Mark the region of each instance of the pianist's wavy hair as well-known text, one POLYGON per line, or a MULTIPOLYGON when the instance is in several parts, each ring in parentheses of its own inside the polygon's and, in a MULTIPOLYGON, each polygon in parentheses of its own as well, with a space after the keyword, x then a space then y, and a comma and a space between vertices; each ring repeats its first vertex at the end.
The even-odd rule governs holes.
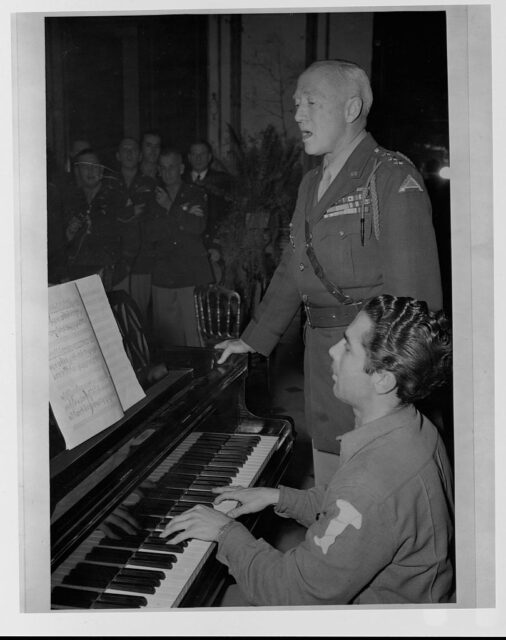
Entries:
POLYGON ((429 395, 436 389, 445 385, 451 375, 452 361, 452 344, 450 323, 442 311, 430 312, 425 302, 406 297, 396 297, 388 295, 382 295, 369 300, 362 309, 369 317, 375 326, 364 338, 364 346, 367 356, 365 371, 369 373, 382 370, 392 372, 395 376, 397 384, 397 394, 401 402, 406 404, 421 400, 429 395))

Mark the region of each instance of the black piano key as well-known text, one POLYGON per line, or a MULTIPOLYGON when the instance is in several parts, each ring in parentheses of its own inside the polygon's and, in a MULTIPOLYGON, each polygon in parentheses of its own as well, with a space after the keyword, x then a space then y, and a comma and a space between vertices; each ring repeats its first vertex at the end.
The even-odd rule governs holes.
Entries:
POLYGON ((236 474, 240 471, 238 466, 227 466, 226 464, 222 464, 218 462, 211 462, 204 471, 220 471, 224 474, 236 474))
POLYGON ((66 606, 80 608, 90 608, 101 593, 97 591, 80 589, 57 586, 52 589, 51 596, 51 601, 53 605, 66 606))
POLYGON ((211 487, 208 483, 207 487, 202 486, 202 487, 194 489, 193 487, 187 490, 180 500, 185 500, 189 497, 211 497, 215 498, 217 496, 211 491, 211 487))
POLYGON ((124 608, 139 608, 147 605, 147 599, 142 596, 134 596, 119 594, 107 594, 103 593, 97 600, 97 604, 103 604, 112 605, 124 608))
POLYGON ((177 558, 174 554, 170 553, 160 553, 144 551, 140 551, 135 553, 128 562, 133 564, 132 560, 135 560, 137 565, 139 563, 136 561, 143 562, 147 562, 158 563, 156 566, 163 568, 171 566, 173 562, 177 560, 177 558))
POLYGON ((192 501, 190 502, 200 501, 203 503, 213 503, 217 495, 209 491, 203 491, 195 492, 187 493, 182 497, 182 501, 185 502, 192 501))
POLYGON ((192 489, 195 490, 199 489, 201 487, 205 488, 212 487, 220 487, 227 486, 231 484, 231 478, 225 479, 213 479, 212 482, 206 480, 200 479, 195 481, 191 486, 192 489))
POLYGON ((137 608, 141 608, 146 605, 141 605, 132 607, 123 603, 119 603, 103 602, 98 601, 93 604, 93 609, 105 609, 109 610, 114 609, 137 608))
POLYGON ((249 455, 249 453, 245 451, 241 451, 237 452, 233 451, 227 452, 229 451, 223 451, 216 454, 213 458, 215 460, 237 459, 243 461, 247 459, 249 455))
POLYGON ((187 545, 180 543, 176 544, 166 543, 159 542, 159 543, 152 542, 154 543, 148 543, 143 546, 143 549, 150 551, 160 551, 171 552, 182 553, 187 545))
POLYGON ((130 535, 126 535, 121 538, 113 538, 107 537, 102 539, 98 544, 101 546, 119 547, 128 548, 138 548, 144 541, 147 535, 136 536, 130 535))
POLYGON ((222 480, 226 480, 230 483, 233 478, 236 474, 226 475, 222 470, 216 471, 218 470, 206 470, 201 473, 200 477, 201 481, 208 477, 209 481, 209 484, 212 485, 213 479, 222 480))
POLYGON ((214 450, 202 448, 198 450, 191 450, 185 453, 181 456, 180 460, 197 459, 203 459, 210 458, 217 454, 221 450, 218 448, 214 450))
POLYGON ((214 467, 218 465, 226 468, 227 467, 234 469, 242 468, 247 458, 242 459, 234 458, 236 459, 228 458, 223 458, 216 456, 208 463, 207 467, 211 466, 214 467))
POLYGON ((174 561, 178 558, 172 554, 151 552, 142 550, 137 551, 133 557, 137 559, 144 559, 155 560, 157 559, 174 561))
POLYGON ((185 480, 174 479, 169 477, 162 479, 157 482, 157 488, 162 489, 160 488, 171 490, 178 489, 183 490, 191 486, 192 482, 191 478, 185 475, 185 480))
POLYGON ((208 498, 189 497, 189 498, 184 500, 184 504, 188 504, 188 508, 192 508, 191 507, 199 504, 207 506, 213 505, 214 501, 214 497, 212 498, 208 498))
POLYGON ((152 535, 150 538, 153 542, 155 544, 163 543, 167 550, 171 550, 169 547, 171 546, 178 547, 178 549, 174 549, 174 551, 180 552, 180 547, 186 547, 189 543, 187 539, 175 545, 170 541, 178 534, 176 532, 167 537, 161 537, 162 530, 158 531, 153 531, 152 535))
POLYGON ((197 470, 193 468, 189 468, 181 469, 181 473, 186 473, 188 478, 193 482, 199 478, 202 471, 205 467, 201 467, 203 468, 197 470))
POLYGON ((165 577, 165 572, 148 569, 141 569, 125 568, 120 572, 126 576, 152 579, 153 583, 157 582, 160 583, 165 577))
POLYGON ((91 563, 83 562, 78 562, 72 570, 69 575, 73 573, 76 575, 81 574, 88 574, 93 573, 98 576, 102 576, 110 581, 118 572, 117 567, 91 563))
POLYGON ((150 567, 155 568, 162 568, 168 570, 172 569, 173 562, 169 561, 163 561, 144 559, 130 559, 129 564, 136 566, 150 567))
POLYGON ((188 479, 186 475, 177 473, 172 468, 164 474, 157 482, 164 482, 167 480, 174 480, 178 482, 184 482, 188 479))
POLYGON ((185 487, 181 488, 173 488, 167 487, 162 481, 161 483, 157 483, 155 487, 144 490, 144 500, 148 499, 154 494, 160 494, 164 495, 165 499, 172 499, 177 500, 185 489, 185 487))
POLYGON ((222 453, 250 453, 255 450, 256 445, 248 442, 244 443, 231 443, 229 442, 222 446, 219 450, 218 455, 222 453))
POLYGON ((178 468, 183 467, 204 467, 208 464, 213 460, 215 456, 197 457, 190 457, 192 458, 182 459, 177 462, 178 468))
POLYGON ((145 505, 149 505, 152 502, 156 502, 175 503, 180 498, 184 491, 184 489, 180 490, 177 490, 177 493, 168 491, 164 491, 163 487, 158 489, 158 487, 150 490, 149 495, 146 495, 142 501, 140 501, 136 507, 138 510, 142 510, 145 505))
POLYGON ((189 462, 179 462, 175 464, 174 469, 176 471, 179 473, 184 473, 182 472, 189 471, 198 474, 198 472, 204 469, 206 465, 202 464, 195 463, 189 462))
MULTIPOLYGON (((108 585, 114 576, 108 577, 94 573, 71 571, 68 575, 63 578, 62 583, 68 585, 72 585, 78 587, 91 587, 101 589, 105 589, 108 585)), ((114 574, 115 574, 119 571, 116 567, 114 574)))
POLYGON ((126 564, 132 554, 131 550, 125 550, 107 547, 96 547, 89 552, 85 557, 88 560, 95 560, 106 563, 115 564, 126 564))
MULTIPOLYGON (((208 482, 205 483, 192 485, 190 488, 190 494, 195 494, 193 495, 202 494, 207 495, 207 494, 211 495, 211 489, 214 485, 208 482)), ((215 498, 216 496, 217 498, 217 494, 213 494, 215 498)))
POLYGON ((184 454, 181 458, 181 460, 194 459, 204 458, 208 458, 212 457, 220 452, 221 447, 211 448, 206 447, 202 447, 202 448, 191 450, 184 454))
POLYGON ((109 588, 114 589, 125 591, 130 591, 140 593, 152 594, 156 593, 156 589, 154 585, 147 584, 142 581, 129 579, 127 578, 119 577, 110 582, 109 588))

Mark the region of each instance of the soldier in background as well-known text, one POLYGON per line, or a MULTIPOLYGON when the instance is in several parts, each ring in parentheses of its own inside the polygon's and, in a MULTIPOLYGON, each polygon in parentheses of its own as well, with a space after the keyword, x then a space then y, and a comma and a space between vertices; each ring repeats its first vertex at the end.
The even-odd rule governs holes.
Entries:
POLYGON ((163 348, 174 345, 201 346, 194 304, 194 286, 212 282, 213 278, 203 237, 207 222, 207 195, 200 187, 182 182, 182 175, 184 168, 182 154, 176 149, 165 149, 160 153, 159 166, 161 181, 155 192, 156 205, 148 234, 148 242, 154 253, 154 263, 152 277, 153 315, 153 330, 155 339, 163 348))
POLYGON ((155 201, 155 193, 156 183, 155 179, 141 173, 139 168, 140 154, 139 142, 135 138, 127 137, 120 141, 116 155, 119 165, 119 173, 116 186, 121 195, 123 208, 119 220, 123 227, 123 254, 128 264, 129 272, 125 279, 115 288, 122 288, 132 297, 140 310, 145 328, 149 327, 149 308, 151 300, 151 286, 152 256, 149 251, 145 241, 147 229, 155 201))
POLYGON ((225 172, 213 168, 213 155, 211 145, 205 140, 197 140, 190 145, 188 156, 189 167, 183 174, 183 180, 189 184, 194 184, 204 189, 207 195, 207 208, 208 212, 207 225, 204 236, 205 243, 209 253, 216 281, 220 281, 222 274, 219 267, 221 256, 221 249, 217 236, 220 225, 230 213, 232 194, 232 177, 225 172))
POLYGON ((104 167, 94 149, 83 149, 74 160, 74 167, 78 176, 78 183, 65 195, 63 203, 63 212, 68 263, 68 275, 71 280, 95 274, 100 274, 106 291, 110 290, 125 278, 127 271, 127 265, 122 253, 122 226, 119 220, 123 213, 123 201, 114 181, 104 175, 104 167))

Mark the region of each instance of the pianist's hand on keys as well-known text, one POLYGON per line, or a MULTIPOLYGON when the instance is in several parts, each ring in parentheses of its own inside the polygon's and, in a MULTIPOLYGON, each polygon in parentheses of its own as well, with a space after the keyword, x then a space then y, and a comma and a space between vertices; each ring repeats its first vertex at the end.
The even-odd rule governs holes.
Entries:
POLYGON ((277 504, 279 497, 279 490, 268 488, 246 488, 233 486, 224 488, 212 488, 213 492, 219 494, 215 501, 216 505, 226 500, 233 500, 239 502, 240 506, 236 507, 229 511, 227 515, 213 508, 200 505, 191 508, 180 515, 173 517, 160 537, 165 538, 171 536, 171 543, 176 544, 185 540, 193 538, 205 541, 215 541, 224 527, 236 517, 248 513, 258 512, 270 505, 277 504))
POLYGON ((233 519, 245 514, 258 512, 271 505, 276 505, 279 500, 279 490, 274 488, 259 487, 245 488, 238 486, 226 486, 212 489, 213 493, 219 494, 215 501, 216 506, 226 500, 233 500, 241 504, 226 513, 233 519))

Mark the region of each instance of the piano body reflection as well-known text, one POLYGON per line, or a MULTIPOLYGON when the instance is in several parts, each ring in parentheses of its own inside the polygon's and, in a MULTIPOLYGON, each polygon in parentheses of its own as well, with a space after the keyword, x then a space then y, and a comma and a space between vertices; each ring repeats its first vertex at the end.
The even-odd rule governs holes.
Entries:
MULTIPOLYGON (((146 390, 146 398, 127 411, 122 420, 72 450, 62 450, 51 458, 51 609, 82 609, 137 608, 155 609, 213 606, 228 575, 227 569, 215 559, 216 544, 194 540, 177 545, 158 537, 170 517, 198 503, 210 504, 214 497, 209 490, 212 486, 231 484, 276 486, 286 469, 295 437, 291 419, 285 416, 264 418, 253 415, 245 406, 245 382, 248 369, 247 355, 233 355, 222 365, 216 365, 217 354, 212 348, 179 348, 166 353, 167 375, 146 390), (127 513, 135 518, 136 530, 128 532, 115 525, 127 513)), ((262 514, 254 514, 240 519, 253 532, 262 514)), ((234 506, 229 500, 217 507, 225 512, 234 506)))

